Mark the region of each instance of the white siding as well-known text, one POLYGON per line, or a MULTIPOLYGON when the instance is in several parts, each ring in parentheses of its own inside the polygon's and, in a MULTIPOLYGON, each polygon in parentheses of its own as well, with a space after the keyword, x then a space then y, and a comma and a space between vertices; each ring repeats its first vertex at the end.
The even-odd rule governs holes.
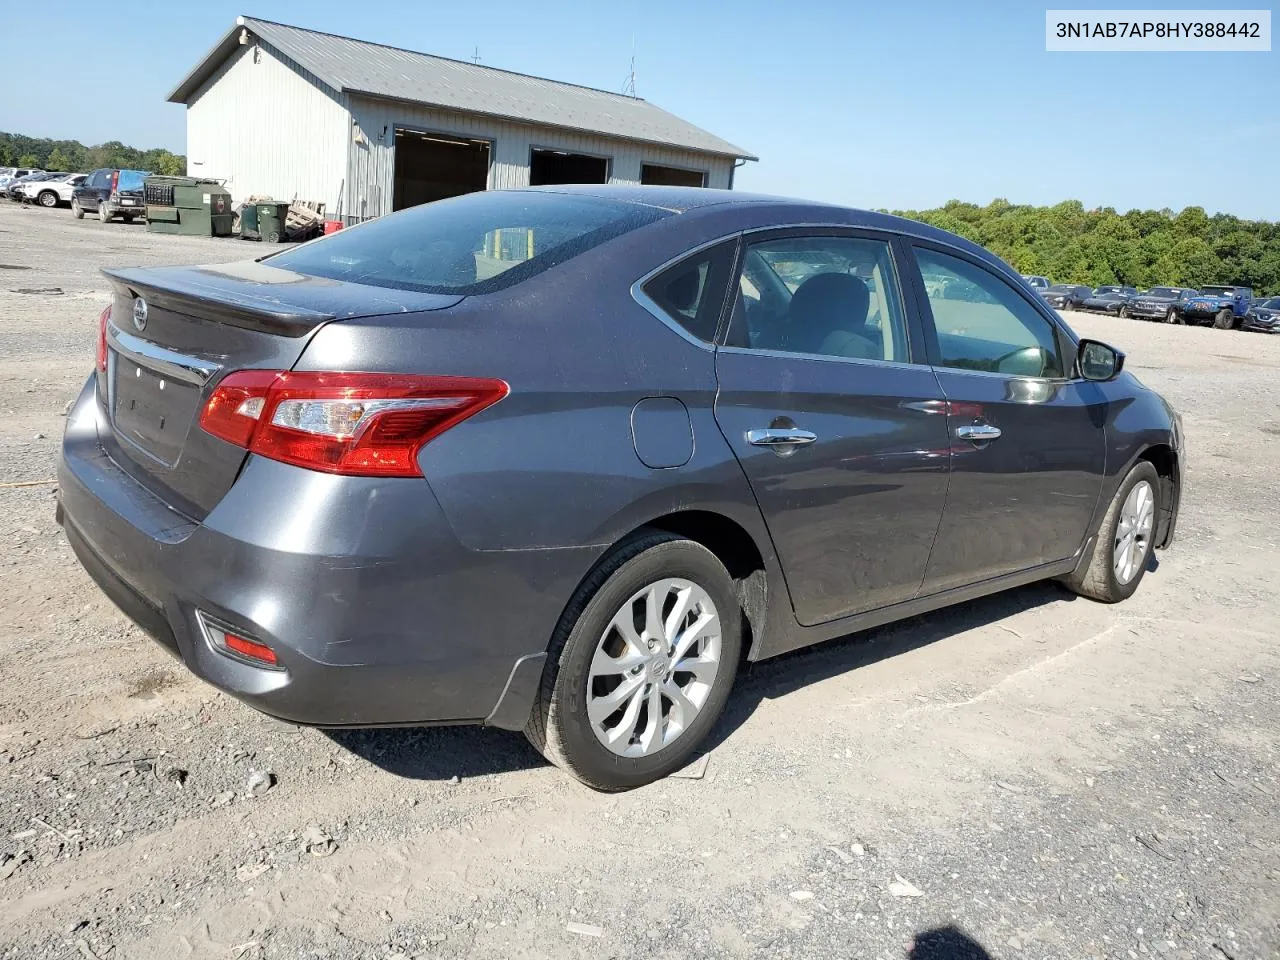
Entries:
POLYGON ((328 213, 333 214, 343 188, 351 123, 342 95, 260 40, 257 45, 240 46, 193 97, 187 107, 187 141, 188 175, 224 180, 236 203, 255 193, 287 201, 298 199, 325 202, 328 213))
POLYGON ((392 212, 395 130, 397 126, 491 141, 489 190, 529 185, 530 149, 537 146, 611 158, 610 183, 639 184, 642 162, 706 171, 708 187, 729 188, 733 159, 691 151, 436 109, 423 106, 352 96, 349 101, 354 136, 348 141, 350 156, 347 172, 347 194, 342 209, 349 218, 362 219, 392 212))

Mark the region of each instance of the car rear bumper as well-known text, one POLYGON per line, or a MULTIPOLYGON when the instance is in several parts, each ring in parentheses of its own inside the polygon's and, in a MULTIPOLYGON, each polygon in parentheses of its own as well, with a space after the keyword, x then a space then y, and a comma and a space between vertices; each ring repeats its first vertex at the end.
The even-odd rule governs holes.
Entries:
POLYGON ((59 465, 59 515, 70 544, 86 570, 118 607, 198 676, 267 714, 317 727, 486 722, 515 729, 524 725, 537 688, 549 638, 570 594, 593 560, 592 549, 474 552, 461 547, 425 481, 335 477, 252 457, 223 501, 200 523, 178 514, 106 456, 97 440, 101 414, 91 378, 70 414, 59 465), (221 651, 206 637, 197 610, 272 648, 281 669, 254 666, 221 651))

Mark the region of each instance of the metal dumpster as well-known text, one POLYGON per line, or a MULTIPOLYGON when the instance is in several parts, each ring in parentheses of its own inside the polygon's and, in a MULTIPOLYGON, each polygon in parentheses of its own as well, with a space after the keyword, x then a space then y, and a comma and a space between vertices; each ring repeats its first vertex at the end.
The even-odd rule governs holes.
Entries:
POLYGON ((219 182, 194 178, 153 176, 144 181, 144 197, 149 232, 206 236, 229 236, 232 232, 233 213, 230 195, 219 182))
POLYGON ((286 202, 266 201, 256 201, 244 205, 240 212, 240 235, 242 239, 254 239, 272 243, 277 243, 286 241, 286 225, 290 204, 286 202))

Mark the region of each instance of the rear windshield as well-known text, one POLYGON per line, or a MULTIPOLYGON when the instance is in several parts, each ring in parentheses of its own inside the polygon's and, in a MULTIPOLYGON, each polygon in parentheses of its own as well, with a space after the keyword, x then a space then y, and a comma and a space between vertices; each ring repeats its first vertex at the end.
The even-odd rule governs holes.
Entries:
POLYGON ((272 265, 308 275, 363 284, 424 292, 463 295, 483 294, 518 283, 619 235, 671 215, 668 210, 590 197, 522 191, 476 193, 420 206, 374 220, 269 258, 272 265))

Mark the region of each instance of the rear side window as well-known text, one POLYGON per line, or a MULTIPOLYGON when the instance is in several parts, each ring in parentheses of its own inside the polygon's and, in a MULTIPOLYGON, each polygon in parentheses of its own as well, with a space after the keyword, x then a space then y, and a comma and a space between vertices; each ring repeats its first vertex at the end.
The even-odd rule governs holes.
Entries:
POLYGON ((269 264, 304 274, 349 282, 424 292, 463 295, 483 294, 514 285, 620 235, 672 215, 668 210, 590 197, 526 191, 495 191, 476 193, 419 206, 366 223, 269 258, 269 264))
POLYGON ((642 290, 657 309, 696 338, 708 343, 713 341, 717 330, 734 252, 734 243, 725 243, 694 255, 666 269, 644 284, 642 290))

